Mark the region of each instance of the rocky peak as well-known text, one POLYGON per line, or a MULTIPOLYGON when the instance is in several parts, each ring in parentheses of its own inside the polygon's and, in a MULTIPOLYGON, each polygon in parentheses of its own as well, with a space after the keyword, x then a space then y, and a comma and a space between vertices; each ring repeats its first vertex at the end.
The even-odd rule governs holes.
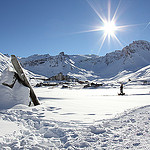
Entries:
POLYGON ((59 55, 64 56, 65 55, 64 52, 60 52, 59 55))
POLYGON ((144 41, 145 40, 141 40, 137 41, 133 41, 133 43, 129 44, 129 46, 124 47, 122 50, 122 52, 126 55, 130 55, 131 53, 135 53, 140 51, 143 50, 150 51, 150 42, 144 41))

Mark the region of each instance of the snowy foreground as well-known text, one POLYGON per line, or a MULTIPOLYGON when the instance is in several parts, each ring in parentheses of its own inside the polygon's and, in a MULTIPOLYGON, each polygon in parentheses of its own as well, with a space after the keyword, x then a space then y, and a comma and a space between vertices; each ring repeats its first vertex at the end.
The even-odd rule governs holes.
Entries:
POLYGON ((59 149, 64 150, 66 149, 71 150, 87 149, 88 150, 102 150, 106 149, 109 150, 113 149, 117 150, 128 149, 139 149, 146 150, 150 149, 150 94, 149 92, 150 86, 143 86, 127 87, 123 91, 127 94, 124 96, 118 96, 119 88, 87 89, 63 89, 57 88, 51 89, 47 87, 33 88, 39 98, 41 105, 34 107, 29 107, 23 104, 17 105, 9 109, 1 110, 0 113, 0 149, 10 150, 8 149, 16 150, 20 149, 39 150, 59 149))

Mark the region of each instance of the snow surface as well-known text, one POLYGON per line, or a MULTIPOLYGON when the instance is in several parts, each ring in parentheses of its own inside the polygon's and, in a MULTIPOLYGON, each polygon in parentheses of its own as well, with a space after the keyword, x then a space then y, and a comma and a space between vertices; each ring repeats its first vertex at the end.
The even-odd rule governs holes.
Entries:
POLYGON ((117 113, 121 113, 125 110, 149 104, 149 98, 150 94, 148 89, 147 88, 142 90, 140 89, 125 89, 126 96, 121 96, 123 97, 118 96, 119 91, 119 87, 116 89, 85 89, 79 90, 71 89, 73 90, 55 88, 57 89, 50 89, 46 87, 44 88, 35 88, 35 91, 43 105, 48 105, 56 108, 53 112, 51 111, 46 112, 45 115, 47 117, 52 116, 52 113, 55 120, 62 121, 72 121, 84 123, 93 123, 97 120, 100 120, 114 117, 117 113))
MULTIPOLYGON (((38 150, 49 150, 58 149, 63 150, 67 149, 70 150, 79 149, 90 150, 97 149, 95 150, 126 149, 150 149, 150 140, 149 136, 150 132, 150 103, 149 101, 150 95, 149 91, 150 87, 149 85, 138 85, 137 87, 129 86, 125 87, 124 91, 127 95, 123 96, 118 96, 119 88, 109 87, 111 88, 89 89, 61 89, 58 87, 53 89, 46 87, 34 88, 35 91, 40 100, 41 105, 34 107, 26 107, 28 106, 23 104, 15 105, 14 107, 0 111, 0 124, 2 127, 0 130, 0 150, 8 149, 17 150, 21 149, 38 150)), ((4 96, 6 91, 4 89, 4 96)))

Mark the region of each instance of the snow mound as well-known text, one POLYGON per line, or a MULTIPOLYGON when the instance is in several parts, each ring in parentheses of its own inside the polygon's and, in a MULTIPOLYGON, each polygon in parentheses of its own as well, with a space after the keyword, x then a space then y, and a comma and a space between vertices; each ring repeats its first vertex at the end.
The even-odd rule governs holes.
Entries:
POLYGON ((30 97, 29 99, 29 89, 21 84, 17 81, 15 83, 13 87, 14 88, 11 88, 5 85, 2 84, 4 83, 10 85, 13 83, 14 72, 12 72, 7 69, 3 72, 3 73, 1 77, 0 84, 0 109, 7 109, 12 107, 18 104, 23 104, 28 105, 30 97))

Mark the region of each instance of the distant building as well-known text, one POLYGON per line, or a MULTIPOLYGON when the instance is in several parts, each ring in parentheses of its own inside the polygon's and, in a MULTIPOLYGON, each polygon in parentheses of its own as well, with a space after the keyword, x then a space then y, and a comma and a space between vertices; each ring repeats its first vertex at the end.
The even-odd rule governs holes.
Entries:
POLYGON ((78 82, 78 79, 71 77, 67 75, 63 75, 63 73, 61 72, 59 73, 55 76, 50 77, 49 80, 52 81, 61 81, 65 80, 69 82, 78 82))

